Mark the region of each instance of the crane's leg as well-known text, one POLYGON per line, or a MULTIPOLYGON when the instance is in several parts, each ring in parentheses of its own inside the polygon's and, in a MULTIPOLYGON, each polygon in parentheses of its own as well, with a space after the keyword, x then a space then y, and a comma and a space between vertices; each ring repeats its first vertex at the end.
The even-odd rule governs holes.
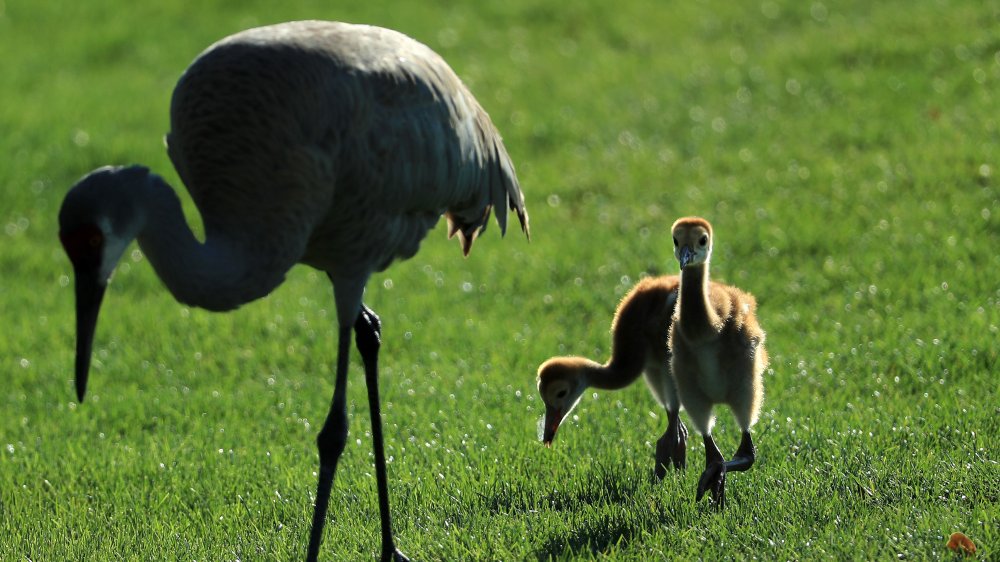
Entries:
POLYGON ((370 413, 381 523, 382 552, 380 560, 402 562, 409 560, 395 547, 392 531, 386 468, 378 386, 378 355, 380 347, 380 321, 376 314, 366 306, 362 305, 362 309, 355 324, 356 344, 364 363, 370 413))
POLYGON ((655 456, 655 474, 657 478, 662 480, 666 475, 668 465, 672 463, 675 469, 681 469, 686 467, 686 443, 688 436, 688 430, 679 417, 679 408, 673 408, 668 411, 668 426, 664 434, 657 442, 655 456))
POLYGON ((743 431, 740 445, 734 457, 729 461, 725 461, 721 453, 710 434, 705 434, 704 439, 706 450, 706 468, 699 480, 696 501, 700 500, 707 490, 712 490, 712 498, 717 504, 720 510, 725 507, 725 476, 727 472, 746 471, 754 464, 756 452, 749 430, 743 431))
POLYGON ((338 461, 345 447, 348 430, 348 424, 346 406, 346 383, 350 345, 351 326, 340 326, 335 389, 330 410, 323 426, 317 437, 320 461, 320 468, 314 512, 307 557, 307 561, 316 562, 321 542, 332 483, 336 470, 338 461))

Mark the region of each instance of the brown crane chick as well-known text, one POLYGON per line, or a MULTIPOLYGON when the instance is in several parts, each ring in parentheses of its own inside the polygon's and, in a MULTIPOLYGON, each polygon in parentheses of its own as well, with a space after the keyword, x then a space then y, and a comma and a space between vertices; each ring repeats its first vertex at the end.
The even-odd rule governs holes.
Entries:
POLYGON ((675 257, 679 260, 681 270, 679 296, 670 334, 671 367, 681 402, 696 430, 702 434, 706 450, 706 467, 699 480, 696 501, 709 489, 720 510, 725 504, 725 477, 727 472, 747 470, 753 465, 756 453, 749 429, 757 421, 763 396, 762 374, 769 361, 764 345, 765 335, 755 316, 756 302, 753 296, 735 287, 709 282, 709 266, 713 245, 712 226, 703 218, 687 217, 676 220, 672 228, 675 257), (733 458, 727 462, 711 436, 714 419, 713 409, 715 404, 727 404, 731 409, 742 432, 741 443, 733 458))
POLYGON ((584 357, 553 357, 542 364, 538 371, 538 389, 546 408, 542 437, 544 443, 549 447, 560 424, 574 408, 587 388, 592 387, 608 390, 615 390, 627 387, 643 373, 651 393, 668 412, 668 427, 657 443, 655 455, 655 475, 663 479, 670 464, 679 469, 684 467, 687 429, 679 419, 680 403, 670 368, 670 353, 666 343, 678 295, 679 279, 676 275, 643 279, 624 297, 617 308, 611 328, 613 337, 611 358, 603 365, 584 357))

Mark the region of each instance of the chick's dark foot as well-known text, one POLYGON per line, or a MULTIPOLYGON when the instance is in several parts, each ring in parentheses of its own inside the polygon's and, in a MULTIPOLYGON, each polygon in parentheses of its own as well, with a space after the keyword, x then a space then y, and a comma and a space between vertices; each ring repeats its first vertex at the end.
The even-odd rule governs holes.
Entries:
POLYGON ((678 427, 670 426, 665 434, 657 441, 655 455, 655 475, 658 480, 662 480, 666 475, 670 465, 679 470, 686 467, 686 443, 689 432, 683 423, 678 422, 678 427))
POLYGON ((711 498, 719 510, 725 508, 725 497, 726 463, 722 461, 714 461, 708 463, 699 480, 696 498, 696 502, 701 500, 706 491, 711 491, 711 498))

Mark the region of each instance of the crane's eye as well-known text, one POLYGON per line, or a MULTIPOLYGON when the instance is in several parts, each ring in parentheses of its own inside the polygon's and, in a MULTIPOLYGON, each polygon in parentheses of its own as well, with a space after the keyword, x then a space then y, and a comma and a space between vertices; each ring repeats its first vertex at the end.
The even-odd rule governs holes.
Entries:
POLYGON ((68 256, 75 267, 96 268, 101 262, 102 251, 105 240, 103 232, 96 225, 84 224, 68 232, 60 232, 60 239, 68 256))
POLYGON ((704 246, 707 244, 708 240, 708 236, 703 234, 699 240, 699 244, 700 246, 704 246))
POLYGON ((673 237, 673 243, 676 248, 679 245, 676 237, 673 237))
POLYGON ((568 393, 569 392, 565 389, 561 389, 563 390, 558 391, 556 395, 557 399, 561 399, 565 398, 568 393))

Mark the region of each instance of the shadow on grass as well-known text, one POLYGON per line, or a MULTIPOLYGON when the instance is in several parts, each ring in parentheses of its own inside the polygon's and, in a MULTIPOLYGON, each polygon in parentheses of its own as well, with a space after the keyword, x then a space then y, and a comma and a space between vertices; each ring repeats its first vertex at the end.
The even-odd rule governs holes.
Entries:
POLYGON ((642 528, 642 521, 629 520, 632 518, 621 519, 619 512, 584 519, 581 525, 565 535, 551 537, 540 545, 534 553, 538 561, 545 561, 570 557, 576 557, 585 552, 592 554, 606 553, 613 548, 624 548, 642 528))
POLYGON ((651 471, 630 472, 598 466, 588 476, 564 481, 560 487, 543 492, 535 488, 509 482, 498 482, 488 491, 479 495, 480 508, 495 515, 509 516, 527 513, 558 513, 568 526, 535 535, 542 539, 534 550, 537 560, 560 559, 577 556, 583 553, 600 554, 626 547, 634 538, 651 529, 678 525, 676 509, 679 503, 690 498, 680 493, 680 475, 676 482, 669 476, 665 482, 658 482, 651 471))
MULTIPOLYGON (((504 515, 512 513, 542 510, 562 511, 578 511, 586 507, 603 504, 628 504, 646 485, 638 475, 610 469, 599 465, 595 470, 596 475, 562 482, 562 486, 542 492, 535 486, 525 486, 515 482, 497 481, 488 491, 479 494, 480 507, 493 514, 504 515)), ((649 479, 653 478, 650 472, 649 479)))

